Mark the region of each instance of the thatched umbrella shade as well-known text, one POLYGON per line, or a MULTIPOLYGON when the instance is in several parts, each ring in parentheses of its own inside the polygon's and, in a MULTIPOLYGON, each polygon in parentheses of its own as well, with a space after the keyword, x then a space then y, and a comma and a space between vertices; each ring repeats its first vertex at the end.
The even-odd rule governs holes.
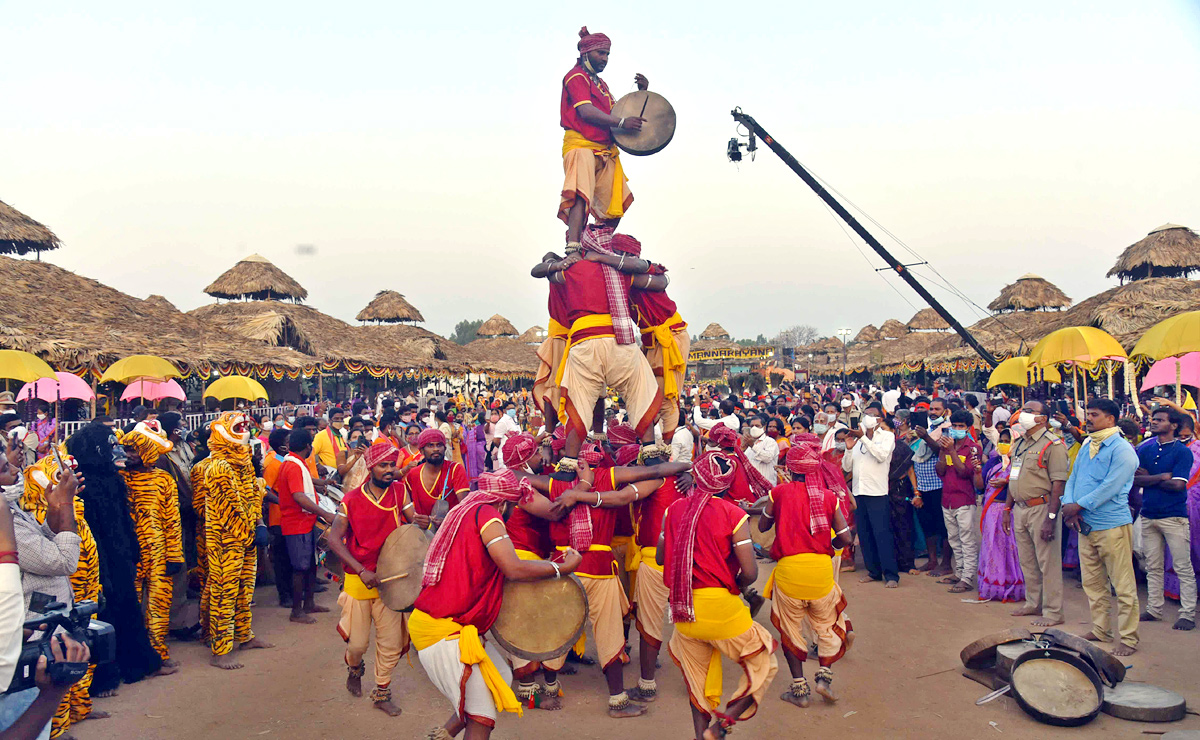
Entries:
POLYGON ((1200 237, 1188 227, 1167 223, 1153 230, 1143 239, 1125 249, 1107 276, 1117 275, 1122 283, 1156 277, 1187 277, 1192 271, 1200 271, 1200 237))
POLYGON ((988 309, 995 312, 1029 311, 1052 308, 1059 309, 1069 307, 1072 301, 1064 292, 1045 279, 1032 273, 1027 273, 1019 278, 1014 283, 1004 287, 997 298, 988 304, 988 309))
POLYGON ((919 311, 911 318, 907 324, 908 329, 915 331, 926 331, 931 330, 944 331, 950 328, 947 322, 932 308, 926 308, 919 311))
POLYGON ((707 328, 700 334, 700 339, 723 339, 727 340, 731 338, 729 333, 721 326, 717 323, 714 322, 709 324, 707 328))
POLYGON ((476 332, 476 336, 485 338, 506 336, 515 337, 521 333, 507 319, 498 314, 496 314, 482 324, 476 332))
POLYGON ((36 252, 52 250, 61 247, 60 239, 48 228, 0 200, 0 254, 13 254, 24 255, 31 251, 36 252))
POLYGON ((308 294, 306 289, 264 257, 257 254, 253 254, 240 261, 224 273, 206 288, 204 292, 214 297, 232 300, 241 298, 253 300, 276 300, 285 299, 298 302, 307 298, 308 294))
POLYGON ((888 319, 880 328, 880 332, 884 339, 898 339, 908 334, 910 329, 896 319, 888 319))
POLYGON ((424 322, 424 318, 418 310, 407 301, 403 295, 391 290, 383 290, 378 292, 370 303, 356 315, 356 320, 383 323, 418 322, 424 322))
POLYGON ((868 324, 859 331, 851 341, 853 343, 865 343, 879 341, 884 338, 881 331, 872 324, 868 324))

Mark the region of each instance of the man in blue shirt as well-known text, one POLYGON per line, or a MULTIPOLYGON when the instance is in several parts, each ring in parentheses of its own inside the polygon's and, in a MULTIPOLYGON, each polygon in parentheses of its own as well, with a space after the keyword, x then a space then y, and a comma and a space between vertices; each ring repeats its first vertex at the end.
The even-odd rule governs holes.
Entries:
POLYGON ((1093 398, 1088 402, 1086 427, 1089 433, 1077 455, 1063 494, 1061 513, 1065 524, 1079 532, 1078 543, 1082 584, 1088 598, 1093 625, 1085 639, 1110 643, 1113 639, 1110 623, 1110 580, 1116 593, 1118 605, 1118 643, 1111 652, 1116 656, 1126 656, 1135 653, 1138 642, 1139 605, 1132 558, 1132 518, 1128 503, 1128 497, 1138 465, 1137 453, 1115 425, 1120 412, 1116 402, 1103 398, 1093 398))
POLYGON ((1197 596, 1197 585, 1191 561, 1190 525, 1187 508, 1187 484, 1193 462, 1193 453, 1176 436, 1185 423, 1179 411, 1166 407, 1159 407, 1152 412, 1149 430, 1154 436, 1138 447, 1139 466, 1133 483, 1142 487, 1141 529, 1147 574, 1148 602, 1146 611, 1141 614, 1140 621, 1159 621, 1163 618, 1164 596, 1164 545, 1170 548, 1180 583, 1180 608, 1174 630, 1190 630, 1194 628, 1197 596))

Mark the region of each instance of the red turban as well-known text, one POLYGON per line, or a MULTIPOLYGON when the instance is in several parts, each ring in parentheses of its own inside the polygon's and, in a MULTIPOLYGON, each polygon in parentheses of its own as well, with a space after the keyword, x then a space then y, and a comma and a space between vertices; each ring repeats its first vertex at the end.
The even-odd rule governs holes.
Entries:
POLYGON ((635 257, 639 257, 642 251, 640 241, 633 237, 627 234, 615 234, 612 238, 609 245, 612 250, 624 253, 635 257))
POLYGON ((536 454, 538 447, 536 439, 530 433, 514 433, 507 436, 501 447, 502 459, 506 467, 519 469, 528 463, 536 454))
POLYGON ((734 448, 739 446, 741 439, 738 433, 723 423, 717 423, 708 432, 709 443, 722 448, 734 448))
POLYGON ((399 455, 399 449, 384 439, 380 439, 375 442, 369 447, 364 456, 364 462, 367 468, 371 468, 375 466, 389 461, 394 462, 398 461, 399 455))
POLYGON ((589 32, 586 26, 580 29, 579 34, 580 40, 576 46, 581 55, 596 50, 602 49, 607 50, 611 48, 611 41, 608 36, 602 33, 598 33, 594 34, 589 32))
POLYGON ((434 445, 439 444, 446 445, 447 441, 445 435, 439 430, 430 428, 422 431, 417 440, 417 447, 422 448, 428 445, 434 445))
POLYGON ((673 541, 669 564, 672 574, 669 600, 672 622, 694 622, 696 618, 693 597, 692 574, 695 552, 695 542, 699 519, 705 506, 718 494, 728 489, 734 478, 737 462, 724 454, 710 451, 705 453, 695 460, 692 470, 694 485, 686 501, 686 508, 682 520, 683 528, 678 537, 673 541))
POLYGON ((600 464, 603 459, 603 454, 595 444, 587 444, 580 450, 579 459, 583 460, 590 467, 595 467, 600 464))
POLYGON ((637 459, 641 446, 635 443, 624 445, 617 449, 615 460, 617 466, 627 466, 632 464, 637 459))
POLYGON ((822 462, 819 445, 811 442, 802 442, 791 447, 786 455, 786 467, 792 474, 804 476, 803 483, 806 487, 809 499, 808 505, 810 522, 810 530, 813 536, 830 529, 830 518, 824 507, 826 489, 821 478, 822 462))
POLYGON ((638 439, 635 429, 630 425, 622 423, 609 425, 607 432, 608 440, 616 447, 636 443, 638 439))
POLYGON ((752 465, 747 460, 741 446, 741 438, 739 434, 722 423, 717 423, 709 431, 709 443, 731 451, 731 455, 744 469, 749 484, 754 494, 759 497, 766 495, 772 487, 770 481, 752 465))

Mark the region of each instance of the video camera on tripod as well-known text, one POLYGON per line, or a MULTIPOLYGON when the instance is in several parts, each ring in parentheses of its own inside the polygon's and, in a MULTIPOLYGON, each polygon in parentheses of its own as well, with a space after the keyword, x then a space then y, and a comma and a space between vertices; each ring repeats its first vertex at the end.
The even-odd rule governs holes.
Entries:
POLYGON ((83 601, 69 609, 65 603, 51 601, 52 597, 40 592, 33 592, 29 609, 42 615, 25 621, 23 628, 42 633, 38 638, 25 642, 12 680, 5 693, 15 693, 35 686, 35 674, 39 656, 47 657, 47 671, 54 684, 59 687, 72 685, 87 673, 88 663, 56 661, 51 648, 56 629, 60 627, 75 640, 89 646, 91 664, 98 664, 114 660, 116 651, 115 632, 111 624, 91 618, 100 610, 97 601, 83 601))

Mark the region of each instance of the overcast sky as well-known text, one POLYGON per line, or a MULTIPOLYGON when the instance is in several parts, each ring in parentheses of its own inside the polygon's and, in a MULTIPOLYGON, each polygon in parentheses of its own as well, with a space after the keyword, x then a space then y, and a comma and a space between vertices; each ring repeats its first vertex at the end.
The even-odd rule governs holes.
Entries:
MULTIPOLYGON (((612 58, 604 76, 617 96, 633 90, 633 73, 641 71, 678 111, 678 134, 666 150, 650 157, 623 157, 636 200, 621 228, 641 239, 647 256, 672 268, 671 292, 695 332, 717 320, 739 338, 808 322, 824 333, 910 316, 923 304, 903 282, 874 271, 883 261, 852 242, 822 202, 769 151, 735 166, 724 157, 735 105, 751 114, 797 157, 901 239, 981 306, 1022 273, 1036 271, 1079 300, 1116 284, 1104 276, 1120 251, 1166 221, 1200 227, 1200 1, 976 2, 780 2, 770 15, 752 3, 605 3, 603 14, 578 3, 18 2, 0 1, 0 198, 54 229, 64 245, 45 259, 139 297, 160 292, 185 311, 209 301, 202 289, 237 260, 257 251, 307 287, 311 306, 348 321, 382 288, 398 290, 422 311, 431 330, 447 335, 458 320, 504 314, 520 329, 545 322, 545 288, 527 270, 545 251, 562 247, 564 226, 554 218, 562 179, 558 108, 562 77, 573 64, 580 24, 613 37, 612 58)), ((977 310, 935 288, 964 324, 980 318, 977 310)), ((904 262, 918 261, 867 223, 904 262)))

